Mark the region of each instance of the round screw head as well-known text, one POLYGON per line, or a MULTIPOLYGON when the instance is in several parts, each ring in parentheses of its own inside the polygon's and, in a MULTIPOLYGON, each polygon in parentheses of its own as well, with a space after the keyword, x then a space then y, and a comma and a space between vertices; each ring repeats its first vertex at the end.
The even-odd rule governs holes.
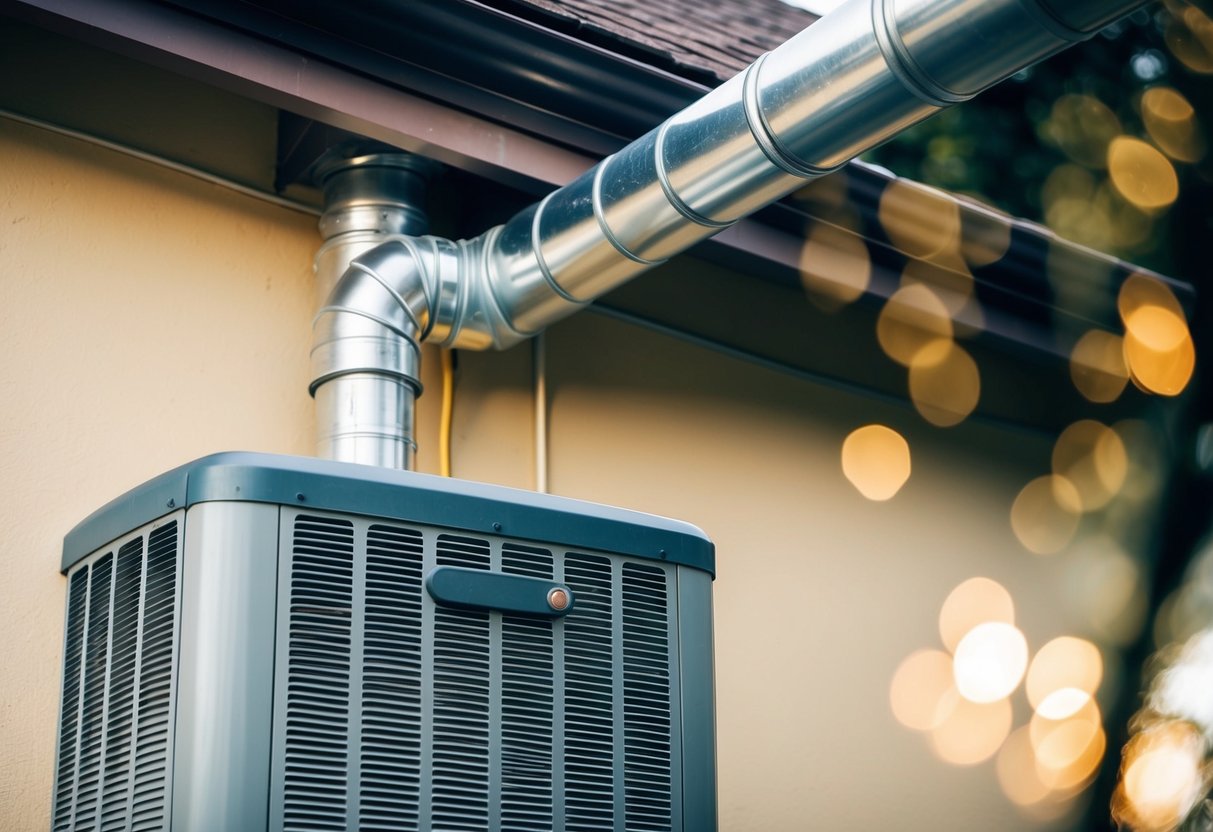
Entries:
POLYGON ((571 601, 570 593, 564 588, 557 587, 550 590, 547 596, 549 606, 554 610, 559 611, 567 609, 571 601))

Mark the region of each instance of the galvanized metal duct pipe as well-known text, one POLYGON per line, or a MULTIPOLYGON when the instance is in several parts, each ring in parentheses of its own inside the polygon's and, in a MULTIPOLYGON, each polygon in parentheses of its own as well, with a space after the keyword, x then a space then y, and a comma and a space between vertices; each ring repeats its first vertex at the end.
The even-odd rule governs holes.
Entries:
MULTIPOLYGON (((333 401, 325 388, 355 374, 370 387, 391 388, 410 375, 405 360, 427 336, 446 346, 477 349, 508 347, 574 312, 597 297, 931 115, 975 95, 1021 69, 1090 36, 1109 23, 1145 4, 1147 0, 850 0, 695 103, 544 200, 473 240, 454 242, 435 238, 393 239, 354 259, 317 320, 312 386, 323 424, 340 424, 346 409, 365 410, 349 400, 333 401)), ((399 458, 393 451, 352 456, 322 439, 321 455, 366 462, 399 458)), ((399 433, 411 444, 411 409, 399 433)), ((365 391, 364 396, 384 401, 388 393, 365 391)))
POLYGON ((424 158, 399 153, 335 160, 317 172, 324 186, 325 210, 319 223, 324 242, 315 256, 316 291, 321 305, 314 326, 313 363, 325 370, 312 381, 311 390, 316 402, 318 456, 394 468, 411 468, 414 401, 421 391, 417 329, 407 324, 393 326, 391 314, 379 317, 359 281, 344 281, 339 292, 334 289, 353 258, 393 238, 409 239, 426 231, 429 222, 422 208, 425 181, 436 166, 424 158))

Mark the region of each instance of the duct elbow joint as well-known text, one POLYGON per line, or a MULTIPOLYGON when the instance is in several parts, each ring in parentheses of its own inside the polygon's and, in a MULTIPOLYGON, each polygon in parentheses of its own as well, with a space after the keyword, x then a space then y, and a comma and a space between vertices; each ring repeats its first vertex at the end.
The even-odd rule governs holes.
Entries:
POLYGON ((420 392, 420 342, 435 330, 436 312, 442 305, 441 261, 443 248, 452 244, 430 238, 399 237, 382 244, 353 259, 313 321, 311 395, 316 399, 318 452, 323 457, 397 468, 409 468, 415 444, 413 438, 414 401, 420 392))
POLYGON ((420 392, 419 367, 420 359, 419 344, 432 328, 433 294, 428 277, 431 268, 422 247, 406 237, 384 243, 354 259, 334 288, 313 322, 312 373, 310 391, 314 397, 318 388, 334 378, 355 373, 371 373, 399 378, 420 392))

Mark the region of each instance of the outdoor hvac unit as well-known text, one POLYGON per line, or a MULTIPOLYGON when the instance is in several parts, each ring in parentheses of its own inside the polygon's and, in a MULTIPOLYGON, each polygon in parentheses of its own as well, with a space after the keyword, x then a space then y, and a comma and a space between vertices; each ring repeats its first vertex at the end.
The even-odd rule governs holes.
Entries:
POLYGON ((316 460, 249 454, 223 454, 202 459, 154 479, 94 513, 67 536, 63 564, 68 583, 63 683, 53 809, 53 829, 294 830, 708 830, 716 828, 710 598, 713 546, 695 527, 659 518, 542 495, 406 472, 316 460))

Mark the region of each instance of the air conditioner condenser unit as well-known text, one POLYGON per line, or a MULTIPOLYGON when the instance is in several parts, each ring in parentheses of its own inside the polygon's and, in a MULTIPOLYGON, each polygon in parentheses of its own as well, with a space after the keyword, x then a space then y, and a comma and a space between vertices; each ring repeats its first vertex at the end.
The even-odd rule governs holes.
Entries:
POLYGON ((528 492, 360 465, 258 454, 222 454, 198 460, 147 482, 86 518, 65 539, 63 569, 68 578, 63 680, 53 800, 53 829, 296 830, 710 830, 716 827, 711 615, 712 545, 697 528, 671 520, 528 492))

